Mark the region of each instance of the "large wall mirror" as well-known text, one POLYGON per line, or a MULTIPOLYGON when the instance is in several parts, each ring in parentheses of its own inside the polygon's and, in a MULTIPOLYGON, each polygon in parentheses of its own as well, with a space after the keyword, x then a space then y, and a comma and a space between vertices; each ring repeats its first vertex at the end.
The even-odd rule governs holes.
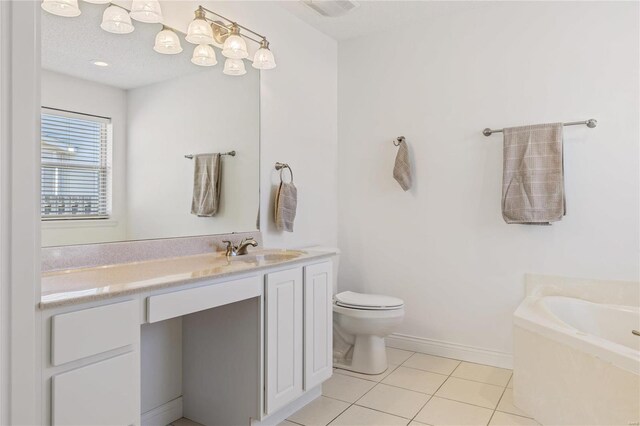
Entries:
POLYGON ((43 246, 53 246, 202 235, 255 230, 258 226, 259 194, 259 72, 247 63, 245 76, 223 75, 224 58, 216 48, 219 64, 211 67, 197 66, 191 62, 194 45, 186 42, 182 34, 178 34, 184 50, 177 54, 159 54, 153 50, 156 35, 163 27, 159 24, 137 24, 130 34, 112 34, 100 28, 105 6, 83 2, 81 16, 69 18, 42 12, 42 120, 41 214, 43 246), (195 161, 185 156, 235 151, 236 155, 221 155, 219 208, 213 216, 202 217, 192 213, 195 161))

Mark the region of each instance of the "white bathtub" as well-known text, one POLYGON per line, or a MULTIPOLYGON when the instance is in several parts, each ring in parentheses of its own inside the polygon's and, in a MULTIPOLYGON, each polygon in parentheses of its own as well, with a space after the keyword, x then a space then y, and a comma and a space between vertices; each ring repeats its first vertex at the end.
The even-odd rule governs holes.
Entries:
POLYGON ((527 296, 514 314, 514 397, 516 405, 545 425, 632 425, 640 421, 640 337, 631 333, 640 328, 639 283, 605 282, 549 277, 529 276, 527 286, 527 296))

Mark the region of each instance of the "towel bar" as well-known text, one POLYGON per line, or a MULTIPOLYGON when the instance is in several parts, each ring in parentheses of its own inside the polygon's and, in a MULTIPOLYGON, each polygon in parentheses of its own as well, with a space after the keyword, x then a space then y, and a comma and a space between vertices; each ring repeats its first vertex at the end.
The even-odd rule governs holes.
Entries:
MULTIPOLYGON (((236 152, 235 150, 224 153, 219 154, 223 156, 227 155, 232 156, 236 156, 236 152)), ((194 158, 194 154, 193 154, 184 155, 184 157, 188 159, 192 159, 194 158)))
MULTIPOLYGON (((596 124, 598 123, 596 119, 587 119, 589 120, 581 121, 569 122, 563 123, 563 126, 581 125, 585 125, 590 128, 594 128, 598 125, 596 124)), ((486 136, 490 136, 493 133, 498 133, 503 132, 504 129, 497 129, 493 130, 489 128, 485 128, 482 133, 486 136)))

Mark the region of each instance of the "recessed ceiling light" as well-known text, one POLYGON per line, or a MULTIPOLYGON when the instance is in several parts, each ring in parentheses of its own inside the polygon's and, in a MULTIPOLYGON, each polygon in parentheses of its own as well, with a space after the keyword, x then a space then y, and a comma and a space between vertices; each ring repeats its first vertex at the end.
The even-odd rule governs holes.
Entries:
POLYGON ((106 67, 110 65, 106 62, 98 60, 93 60, 95 61, 91 61, 94 65, 102 67, 106 67))

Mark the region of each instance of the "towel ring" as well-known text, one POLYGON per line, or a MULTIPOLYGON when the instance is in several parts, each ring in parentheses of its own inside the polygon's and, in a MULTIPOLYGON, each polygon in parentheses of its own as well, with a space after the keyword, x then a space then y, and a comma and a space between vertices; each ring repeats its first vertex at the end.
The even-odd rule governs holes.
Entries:
POLYGON ((400 136, 396 138, 396 139, 392 141, 394 145, 395 146, 397 147, 398 146, 405 141, 405 137, 404 136, 400 136))
POLYGON ((286 168, 289 171, 291 179, 291 184, 294 181, 293 172, 290 166, 286 163, 276 162, 275 165, 275 169, 280 171, 280 179, 282 184, 284 181, 283 176, 283 172, 286 168))

